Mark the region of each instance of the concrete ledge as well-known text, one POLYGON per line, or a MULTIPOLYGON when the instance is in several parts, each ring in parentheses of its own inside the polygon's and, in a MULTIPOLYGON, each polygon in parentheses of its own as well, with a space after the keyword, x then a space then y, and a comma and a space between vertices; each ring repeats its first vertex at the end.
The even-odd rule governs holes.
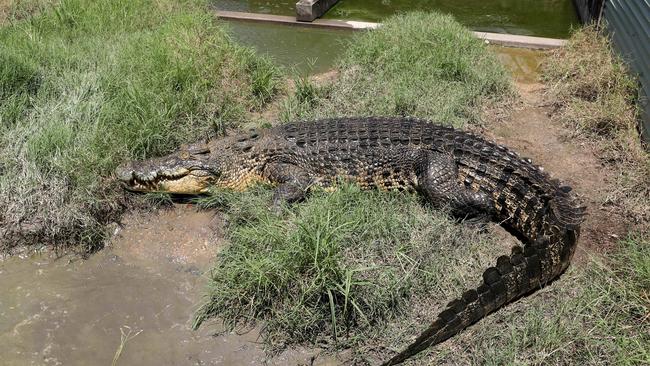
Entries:
POLYGON ((325 14, 332 6, 338 2, 338 0, 299 0, 296 4, 296 18, 298 21, 311 22, 325 14))
POLYGON ((549 49, 558 48, 564 46, 567 41, 562 39, 558 39, 538 37, 516 35, 496 33, 480 32, 474 32, 473 33, 479 38, 483 39, 491 43, 511 47, 538 49, 549 49))
POLYGON ((312 22, 304 22, 298 21, 292 16, 271 15, 267 14, 251 13, 227 11, 216 11, 217 17, 224 19, 257 22, 267 22, 298 26, 341 29, 356 30, 371 29, 376 28, 381 24, 368 22, 335 20, 330 20, 318 19, 312 22))
MULTIPOLYGON (((281 24, 298 26, 328 28, 333 29, 361 30, 378 28, 381 24, 368 22, 337 20, 328 20, 318 19, 312 22, 301 22, 290 16, 284 16, 264 14, 224 11, 216 11, 217 17, 225 19, 244 21, 277 23, 281 24)), ((472 32, 479 38, 485 40, 490 43, 510 47, 537 49, 549 49, 563 47, 567 40, 506 34, 483 32, 472 32)))

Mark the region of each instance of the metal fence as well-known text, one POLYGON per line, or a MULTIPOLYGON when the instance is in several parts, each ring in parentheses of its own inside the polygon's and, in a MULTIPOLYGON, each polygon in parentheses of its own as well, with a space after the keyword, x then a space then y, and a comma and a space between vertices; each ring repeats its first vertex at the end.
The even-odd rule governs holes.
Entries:
POLYGON ((646 142, 650 142, 650 104, 649 100, 650 94, 650 0, 574 0, 578 12, 583 22, 598 22, 610 35, 614 46, 627 62, 633 72, 637 74, 640 83, 639 102, 641 107, 640 126, 646 142))

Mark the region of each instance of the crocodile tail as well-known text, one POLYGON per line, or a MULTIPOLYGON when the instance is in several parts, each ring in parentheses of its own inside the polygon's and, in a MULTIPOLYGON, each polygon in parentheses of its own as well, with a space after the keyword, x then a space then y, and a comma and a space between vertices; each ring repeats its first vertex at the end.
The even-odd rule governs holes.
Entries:
POLYGON ((576 207, 569 195, 570 187, 558 187, 554 198, 548 202, 542 234, 529 241, 525 247, 515 246, 509 256, 504 255, 497 259, 496 266, 488 268, 483 274, 481 283, 477 288, 466 291, 461 297, 450 302, 428 329, 423 332, 411 345, 383 365, 395 365, 401 363, 410 357, 433 345, 443 342, 484 317, 518 298, 535 291, 561 274, 567 267, 574 252, 579 234, 579 226, 583 219, 585 211, 584 207, 576 207))

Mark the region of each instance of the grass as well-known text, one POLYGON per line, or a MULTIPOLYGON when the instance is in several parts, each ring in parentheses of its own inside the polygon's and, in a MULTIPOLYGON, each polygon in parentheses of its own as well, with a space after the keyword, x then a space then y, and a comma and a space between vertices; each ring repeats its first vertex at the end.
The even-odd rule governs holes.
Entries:
POLYGON ((144 330, 140 330, 136 332, 133 332, 133 329, 125 325, 126 326, 120 327, 121 336, 120 343, 115 353, 112 361, 111 366, 116 366, 123 351, 127 343, 132 339, 139 335, 144 330), (129 330, 125 333, 125 329, 129 330))
POLYGON ((280 90, 282 79, 278 68, 269 61, 233 43, 211 16, 203 2, 187 0, 155 0, 116 1, 65 0, 52 3, 41 1, 11 2, 3 7, 4 25, 0 30, 0 199, 0 245, 4 251, 18 246, 44 243, 89 248, 100 244, 104 235, 104 224, 116 218, 123 209, 122 192, 113 185, 110 175, 119 162, 164 154, 183 142, 214 135, 225 128, 245 119, 248 112, 264 107, 280 90))
POLYGON ((650 206, 650 155, 641 145, 637 119, 638 111, 636 102, 638 87, 637 81, 629 72, 625 63, 612 49, 609 39, 597 31, 595 27, 589 26, 577 30, 571 37, 567 46, 554 52, 543 64, 543 79, 548 86, 547 95, 557 110, 557 118, 574 131, 576 137, 592 144, 603 161, 617 170, 617 181, 608 199, 624 208, 632 222, 645 226, 644 230, 650 229, 650 211, 646 208, 650 206))
MULTIPOLYGON (((244 194, 217 192, 211 198, 200 200, 202 206, 225 208, 229 227, 227 237, 232 244, 219 255, 211 276, 210 298, 197 314, 195 326, 216 315, 232 327, 261 320, 265 321, 264 333, 267 344, 277 350, 287 345, 304 343, 317 344, 330 343, 334 347, 350 347, 360 342, 384 323, 403 316, 414 296, 427 297, 439 290, 450 296, 460 294, 461 288, 456 288, 463 278, 443 284, 441 279, 449 275, 443 269, 455 267, 455 259, 468 250, 475 252, 469 260, 477 274, 485 263, 476 260, 481 252, 490 251, 498 246, 486 244, 488 237, 469 227, 458 227, 444 212, 431 210, 420 204, 417 196, 410 194, 371 192, 362 192, 355 186, 345 186, 333 193, 317 192, 305 203, 286 208, 281 216, 269 211, 270 191, 263 189, 244 194)), ((460 274, 454 268, 450 272, 460 274)))
POLYGON ((51 8, 52 5, 59 2, 56 0, 0 0, 0 26, 4 25, 11 22, 28 18, 47 10, 51 8))
MULTIPOLYGON (((494 226, 483 231, 451 221, 443 212, 427 208, 413 195, 401 193, 363 192, 353 186, 345 186, 333 193, 317 192, 304 203, 288 207, 279 216, 268 210, 271 193, 262 187, 248 193, 217 192, 200 203, 205 207, 225 210, 228 224, 227 237, 232 244, 218 255, 217 262, 210 275, 209 297, 195 317, 195 327, 215 316, 233 329, 263 322, 264 343, 272 353, 297 344, 321 347, 329 351, 350 349, 345 361, 362 364, 375 364, 403 347, 426 327, 447 302, 475 284, 485 268, 499 255, 507 252, 513 241, 494 226)), ((552 285, 493 314, 451 340, 419 356, 413 363, 456 364, 614 364, 641 365, 650 358, 650 294, 650 237, 638 233, 621 241, 614 255, 607 259, 583 252, 585 257, 552 285)))
POLYGON ((347 47, 338 66, 339 76, 332 84, 318 87, 305 81, 297 83, 294 95, 285 104, 280 117, 284 121, 322 117, 354 115, 414 116, 428 118, 439 123, 461 127, 468 123, 473 124, 479 123, 479 112, 484 104, 489 101, 505 102, 512 94, 511 83, 504 68, 493 54, 487 50, 487 45, 474 37, 470 31, 458 23, 450 16, 433 13, 416 12, 389 18, 380 29, 358 34, 347 47))

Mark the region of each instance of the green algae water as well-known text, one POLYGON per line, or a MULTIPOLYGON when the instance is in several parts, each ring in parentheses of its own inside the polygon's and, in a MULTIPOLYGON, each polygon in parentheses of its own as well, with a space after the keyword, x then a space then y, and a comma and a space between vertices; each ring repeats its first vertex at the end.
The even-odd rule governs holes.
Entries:
MULTIPOLYGON (((354 31, 289 26, 269 23, 261 23, 234 21, 226 21, 226 25, 234 39, 240 44, 254 48, 259 53, 269 56, 275 63, 288 69, 291 75, 308 75, 321 74, 334 68, 339 57, 344 52, 347 43, 351 41, 355 33, 354 31)), ((538 68, 544 52, 532 50, 494 46, 490 47, 497 55, 499 59, 511 72, 514 79, 521 82, 535 82, 538 77, 538 68)))
POLYGON ((342 52, 346 43, 350 41, 354 33, 346 30, 337 30, 289 26, 269 23, 261 23, 231 21, 227 23, 230 32, 238 43, 255 48, 257 52, 271 57, 276 63, 285 67, 292 73, 301 75, 318 74, 332 69, 336 59, 342 52))
MULTIPOLYGON (((349 19, 378 22, 385 18, 395 14, 412 10, 430 11, 434 10, 454 15, 461 23, 475 30, 493 32, 561 38, 567 37, 572 27, 578 24, 578 19, 571 0, 400 0, 364 1, 340 0, 327 14, 325 18, 349 19)), ((284 66, 298 74, 316 74, 324 72, 332 68, 337 58, 353 36, 353 32, 342 30, 291 27, 276 24, 229 21, 227 23, 234 38, 242 44, 254 47, 258 52, 271 56, 277 63, 284 66)), ((284 15, 295 15, 295 0, 219 0, 214 2, 216 9, 257 13, 284 15)))
MULTIPOLYGON (((555 38, 567 38, 572 27, 580 24, 572 0, 380 0, 341 0, 326 14, 325 18, 358 20, 378 22, 385 18, 398 13, 417 10, 426 11, 437 11, 453 15, 461 23, 475 30, 555 38)), ((295 15, 295 0, 217 0, 213 2, 218 9, 225 10, 284 15, 295 15)))

